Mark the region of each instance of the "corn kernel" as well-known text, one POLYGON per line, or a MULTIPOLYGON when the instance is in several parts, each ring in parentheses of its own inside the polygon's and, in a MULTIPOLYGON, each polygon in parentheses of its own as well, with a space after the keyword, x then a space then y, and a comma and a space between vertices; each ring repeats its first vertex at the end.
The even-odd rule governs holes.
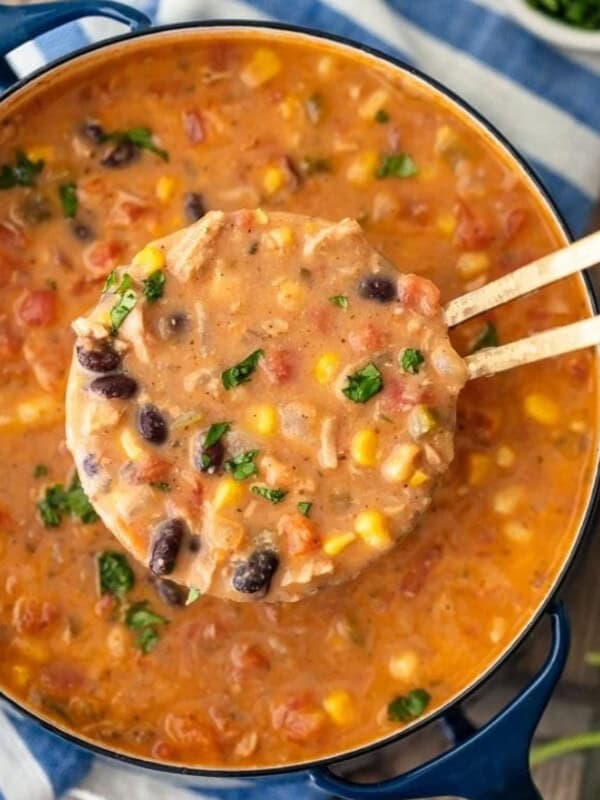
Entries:
POLYGON ((485 454, 476 452, 469 453, 468 464, 467 479, 469 484, 472 486, 480 485, 485 479, 489 472, 491 464, 491 460, 489 456, 485 454))
POLYGON ((337 555, 341 552, 356 539, 356 534, 350 532, 345 533, 335 533, 328 536, 323 543, 323 550, 328 556, 333 557, 337 555))
POLYGON ((387 524, 387 520, 382 513, 374 509, 368 509, 359 513, 355 518, 354 527, 357 534, 370 546, 377 549, 385 549, 392 544, 392 538, 387 524))
POLYGON ((14 682, 18 687, 23 688, 29 684, 32 678, 31 669, 27 665, 15 664, 12 668, 12 674, 14 682))
POLYGON ((516 457, 514 450, 506 445, 501 445, 498 449, 496 453, 496 463, 501 467, 506 469, 510 468, 515 463, 516 457))
POLYGON ((35 428, 48 426, 64 419, 64 404, 50 395, 44 394, 19 403, 16 405, 16 419, 13 418, 17 428, 20 426, 35 427, 35 428))
POLYGON ((414 470, 414 461, 420 450, 416 444, 410 443, 404 443, 395 446, 385 461, 382 466, 382 475, 388 482, 397 483, 403 482, 409 478, 414 470))
POLYGON ((241 483, 229 477, 221 479, 216 488, 213 498, 213 502, 214 508, 218 510, 226 507, 230 507, 240 503, 244 495, 244 488, 241 483))
POLYGON ((421 437, 434 430, 437 426, 437 420, 435 415, 431 409, 427 406, 420 404, 412 409, 409 416, 408 425, 411 436, 416 439, 421 437))
POLYGON ((152 245, 147 245, 134 256, 133 260, 133 264, 137 266, 141 266, 146 274, 150 274, 165 267, 166 261, 163 251, 157 247, 152 245))
POLYGON ((455 231, 457 224, 457 220, 454 214, 446 213, 438 216, 436 220, 436 226, 439 232, 447 236, 451 236, 455 231))
POLYGON ((171 176, 161 176, 156 184, 155 191, 156 197, 162 202, 167 202, 173 197, 176 187, 176 180, 171 176))
POLYGON ((145 454, 145 450, 139 444, 136 436, 129 428, 125 428, 120 435, 120 443, 128 459, 132 461, 140 460, 145 454))
POLYGON ((260 224, 267 224, 269 218, 266 212, 261 208, 256 208, 254 212, 254 216, 256 221, 260 224))
POLYGON ((247 414, 249 424, 256 433, 263 435, 271 435, 276 432, 278 423, 278 417, 276 407, 266 404, 261 404, 249 408, 247 414))
POLYGON ((417 488, 425 483, 430 480, 430 476, 422 470, 418 469, 412 474, 408 482, 408 483, 411 488, 417 488))
POLYGON ((318 382, 324 385, 329 384, 334 379, 338 372, 341 360, 338 354, 333 352, 326 352, 317 361, 314 368, 314 373, 318 382))
POLYGON ((336 690, 329 693, 323 701, 323 708, 332 720, 338 725, 350 725, 355 719, 356 714, 353 700, 349 693, 344 690, 336 690))
POLYGON ((492 620, 490 628, 489 637, 492 643, 496 644, 500 642, 504 636, 506 631, 506 622, 504 618, 500 616, 494 616, 492 620))
POLYGON ((280 113, 285 120, 290 120, 293 116, 301 107, 298 99, 288 95, 279 103, 278 108, 280 113))
POLYGON ((374 151, 365 151, 355 158, 348 167, 346 173, 346 177, 348 181, 356 185, 364 185, 374 178, 379 161, 378 154, 374 151))
POLYGON ((588 429, 584 421, 579 419, 575 419, 570 421, 568 427, 570 432, 577 434, 582 434, 588 429))
POLYGON ((439 156, 447 153, 451 150, 455 148, 459 141, 458 137, 453 129, 446 125, 443 125, 437 130, 434 143, 434 153, 439 156))
POLYGON ((389 99, 389 94, 384 88, 379 88, 370 94, 361 104, 358 108, 358 114, 363 119, 374 120, 375 116, 379 110, 383 108, 389 99))
POLYGON ((540 424, 549 426, 554 425, 559 421, 559 406, 549 397, 540 393, 533 393, 526 396, 524 403, 525 414, 540 424))
POLYGON ((50 657, 50 650, 48 644, 42 640, 27 636, 20 636, 14 640, 15 645, 21 653, 33 661, 41 664, 47 662, 50 657))
POLYGON ((275 193, 283 186, 285 179, 285 175, 283 169, 277 166, 270 166, 264 171, 262 183, 265 191, 269 196, 275 193))
POLYGON ((509 515, 515 512, 522 501, 524 492, 522 487, 513 485, 504 488, 496 492, 493 499, 493 508, 496 513, 504 515, 509 515))
POLYGON ((456 264, 456 268, 460 276, 464 280, 471 280, 485 273, 488 269, 490 265, 490 260, 488 254, 482 251, 463 252, 459 257, 456 264))
POLYGON ((298 311, 304 303, 306 294, 305 287, 296 281, 289 280, 285 280, 278 286, 277 299, 277 303, 283 308, 288 311, 298 311))
POLYGON ((252 58, 245 66, 240 73, 240 77, 244 84, 250 88, 255 88, 267 82, 277 75, 281 69, 281 63, 279 58, 272 50, 265 48, 258 48, 255 52, 252 58))
POLYGON ((27 149, 26 154, 27 158, 32 162, 36 162, 41 160, 45 162, 50 162, 54 160, 55 154, 54 146, 48 145, 46 146, 35 146, 27 149))
POLYGON ((283 249, 290 246, 294 240, 294 234, 292 230, 289 226, 284 226, 282 227, 272 229, 268 235, 271 242, 278 248, 283 249))
POLYGON ((517 520, 512 520, 505 523, 503 527, 503 532, 506 537, 514 542, 521 543, 525 543, 531 540, 532 536, 531 530, 521 522, 517 520))
POLYGON ((320 77, 327 78, 331 76, 334 66, 334 59, 330 55, 326 55, 319 58, 317 65, 317 71, 320 77))
POLYGON ((371 429, 365 428, 356 432, 352 438, 351 443, 351 456, 355 463, 363 467, 372 467, 376 465, 378 460, 378 453, 379 437, 377 433, 371 429))
POLYGON ((391 657, 388 663, 388 669, 390 674, 394 679, 407 682, 411 682, 415 678, 419 664, 419 659, 417 654, 412 650, 407 650, 391 657))

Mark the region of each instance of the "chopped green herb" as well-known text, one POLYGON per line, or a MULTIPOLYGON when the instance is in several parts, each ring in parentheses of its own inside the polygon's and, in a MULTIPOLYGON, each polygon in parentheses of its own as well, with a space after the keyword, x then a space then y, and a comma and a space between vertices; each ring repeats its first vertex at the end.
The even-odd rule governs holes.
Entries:
POLYGON ((332 170, 332 165, 330 159, 322 157, 310 157, 308 156, 301 159, 299 163, 300 170, 307 176, 310 176, 315 174, 331 172, 332 170))
POLYGON ((374 118, 376 122, 383 124, 389 122, 390 118, 389 114, 386 110, 382 108, 377 111, 374 118))
POLYGON ((103 551, 98 558, 98 567, 100 591, 104 594, 111 594, 122 599, 128 591, 130 591, 134 584, 134 573, 125 555, 121 553, 113 551, 103 551))
POLYGON ((301 501, 297 503, 297 508, 299 513, 306 517, 309 517, 313 502, 301 501))
POLYGON ((230 472, 235 480, 241 481, 258 474, 258 468, 254 461, 260 450, 250 450, 240 454, 225 462, 225 469, 230 472))
POLYGON ((587 30, 600 30, 600 3, 596 0, 525 0, 529 5, 542 13, 569 25, 587 30))
POLYGON ((168 624, 168 620, 150 609, 147 601, 141 601, 131 606, 127 611, 125 618, 125 624, 136 633, 136 637, 135 642, 139 649, 145 654, 151 651, 156 644, 159 638, 158 628, 163 625, 168 624))
POLYGON ((86 495, 80 483, 76 472, 67 490, 64 488, 63 484, 56 484, 46 488, 45 497, 36 504, 43 523, 46 527, 58 527, 62 521, 64 515, 69 513, 79 518, 84 524, 94 523, 98 518, 97 514, 86 495))
POLYGON ((411 348, 406 348, 399 359, 402 369, 406 372, 412 374, 418 374, 420 366, 425 360, 420 350, 411 348))
POLYGON ((112 141, 119 142, 128 141, 139 149, 146 149, 158 155, 163 161, 169 161, 169 155, 165 150, 158 147, 154 142, 151 130, 145 127, 136 127, 123 131, 116 131, 105 135, 103 141, 112 141))
POLYGON ((427 707, 431 698, 429 693, 423 689, 415 689, 410 691, 407 695, 396 697, 388 706, 388 719, 391 721, 408 722, 421 716, 427 707))
POLYGON ((231 430, 231 423, 227 422, 219 422, 211 425, 208 430, 203 444, 203 448, 209 448, 218 442, 225 434, 231 430))
POLYGON ((497 347, 499 344, 499 340, 496 328, 494 324, 488 321, 474 340, 470 350, 471 355, 479 350, 490 347, 497 347))
POLYGON ((376 172, 376 177, 380 179, 391 177, 406 178, 417 174, 418 170, 416 164, 408 154, 402 153, 388 156, 382 155, 379 167, 376 172))
POLYGON ((42 464, 37 464, 33 470, 33 478, 39 478, 48 475, 49 469, 46 465, 42 464))
POLYGON ((23 151, 16 151, 15 165, 5 164, 0 167, 0 190, 7 190, 17 186, 31 186, 35 185, 37 175, 43 170, 44 164, 44 160, 30 161, 23 151))
POLYGON ((304 104, 307 115, 311 123, 316 125, 321 120, 323 113, 323 106, 322 97, 318 94, 314 94, 306 100, 304 104))
POLYGON ((343 309, 348 309, 348 297, 344 295, 336 295, 329 297, 329 301, 333 304, 343 309))
POLYGON ((116 287, 118 283, 118 277, 116 269, 113 269, 107 276, 103 285, 102 292, 104 293, 116 287))
POLYGON ((253 493, 269 501, 274 504, 278 504, 284 499, 287 494, 287 491, 282 489, 270 489, 267 487, 254 485, 251 489, 253 493))
POLYGON ((156 270, 150 274, 147 278, 143 279, 143 291, 148 303, 152 304, 162 297, 164 293, 165 279, 165 273, 161 270, 156 270))
POLYGON ((222 452, 217 453, 212 449, 230 429, 232 425, 228 422, 222 422, 211 425, 206 434, 201 451, 200 458, 202 470, 210 474, 214 473, 220 465, 222 458, 222 452))
MULTIPOLYGON (((131 287, 133 286, 133 280, 129 272, 124 274, 119 284, 116 288, 116 293, 120 295, 120 298, 110 311, 110 317, 112 328, 112 334, 115 334, 137 302, 137 296, 131 287)), ((116 283, 116 278, 112 280, 109 288, 114 288, 116 283)))
POLYGON ((78 208, 78 202, 77 187, 74 182, 69 182, 60 185, 58 189, 64 216, 68 218, 73 218, 76 216, 78 208))
POLYGON ((148 483, 150 486, 162 492, 167 492, 171 491, 171 486, 169 482, 163 481, 156 481, 148 483))
POLYGON ((185 602, 185 606, 190 605, 200 598, 202 594, 200 590, 194 587, 190 587, 189 590, 186 601, 185 602))
POLYGON ((350 374, 347 378, 348 382, 347 386, 342 389, 344 395, 354 402, 359 403, 364 403, 383 389, 383 382, 381 373, 374 363, 372 361, 356 373, 350 374))
POLYGON ((226 370, 222 374, 222 384, 226 390, 239 385, 248 381, 255 370, 260 359, 264 356, 264 352, 261 348, 249 354, 245 359, 234 366, 226 370))

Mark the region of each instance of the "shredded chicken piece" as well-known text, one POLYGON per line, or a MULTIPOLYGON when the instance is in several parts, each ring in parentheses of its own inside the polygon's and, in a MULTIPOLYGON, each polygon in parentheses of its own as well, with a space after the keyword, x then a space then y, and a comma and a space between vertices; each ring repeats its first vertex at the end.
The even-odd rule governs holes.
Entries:
POLYGON ((81 426, 85 435, 90 435, 100 431, 115 427, 118 423, 125 409, 115 404, 109 404, 102 400, 98 401, 89 399, 84 408, 81 426))
POLYGON ((332 239, 336 241, 344 238, 358 235, 362 237, 362 230, 356 220, 348 218, 336 224, 325 228, 312 236, 307 236, 305 242, 303 249, 303 255, 308 258, 314 255, 315 251, 324 243, 332 239))
POLYGON ((321 467, 325 469, 335 469, 338 465, 337 447, 336 442, 337 419, 333 416, 329 416, 324 419, 321 424, 320 439, 320 447, 318 455, 318 460, 321 467))
POLYGON ((187 282, 193 274, 199 271, 209 262, 214 250, 213 246, 225 223, 225 214, 220 211, 210 211, 200 220, 189 228, 185 234, 177 236, 174 240, 170 236, 155 244, 165 244, 167 261, 171 265, 171 272, 182 282, 187 282))
POLYGON ((122 338, 131 343, 136 356, 141 362, 147 364, 150 360, 146 342, 149 335, 145 330, 143 312, 141 306, 137 304, 128 315, 122 325, 120 333, 122 338))

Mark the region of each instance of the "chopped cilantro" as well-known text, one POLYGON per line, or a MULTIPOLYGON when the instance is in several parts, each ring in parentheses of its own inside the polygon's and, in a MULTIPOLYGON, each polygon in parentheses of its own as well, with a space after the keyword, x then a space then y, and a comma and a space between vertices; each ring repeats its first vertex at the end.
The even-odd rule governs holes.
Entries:
MULTIPOLYGON (((115 290, 120 298, 110 311, 110 317, 113 335, 115 334, 137 302, 137 296, 135 292, 131 287, 133 286, 133 279, 129 273, 125 273, 115 290)), ((109 288, 115 288, 116 282, 116 277, 112 280, 109 288)))
POLYGON ((165 279, 165 273, 161 270, 156 270, 150 274, 147 278, 143 279, 143 291, 148 303, 152 304, 162 297, 164 293, 165 279))
POLYGON ((376 172, 376 177, 380 179, 390 177, 406 178, 417 174, 418 170, 416 164, 408 154, 402 153, 387 156, 382 155, 379 167, 376 172))
POLYGON ((234 479, 239 481, 244 480, 257 474, 258 468, 254 461, 260 450, 254 449, 242 453, 235 456, 231 459, 225 462, 225 468, 231 474, 234 479))
POLYGON ((412 374, 418 374, 420 366, 425 360, 420 350, 411 348, 406 348, 399 359, 402 369, 406 372, 412 374))
POLYGON ((381 108, 377 112, 374 117, 375 121, 382 124, 387 123, 390 119, 390 115, 385 109, 381 108))
POLYGON ((347 379, 348 381, 347 386, 342 389, 345 396, 352 401, 358 403, 365 403, 372 397, 383 389, 383 382, 381 373, 374 363, 371 362, 355 373, 348 375, 347 379))
POLYGON ((74 182, 69 182, 60 185, 58 190, 63 210, 63 213, 66 218, 73 218, 76 216, 78 208, 78 202, 77 187, 74 182))
POLYGON ((171 491, 171 486, 169 482, 163 481, 154 481, 149 483, 150 486, 162 492, 167 492, 171 491))
POLYGON ((287 494, 287 491, 282 489, 269 489, 268 487, 255 485, 251 489, 253 493, 269 501, 274 504, 278 504, 284 499, 287 494))
POLYGON ((190 587, 185 603, 185 606, 190 605, 200 598, 202 594, 200 590, 194 587, 190 587))
POLYGON ((121 553, 113 551, 103 551, 98 558, 98 568, 100 591, 104 594, 111 594, 122 599, 127 592, 130 591, 134 584, 134 573, 125 555, 121 553))
POLYGON ((56 484, 46 488, 44 498, 37 503, 37 508, 43 523, 47 527, 58 527, 62 521, 64 515, 69 513, 79 518, 84 524, 94 523, 98 518, 97 514, 86 495, 76 472, 69 486, 65 491, 63 484, 56 484))
POLYGON ((230 422, 221 422, 211 425, 206 434, 200 453, 200 467, 202 471, 212 474, 218 469, 221 464, 224 452, 222 446, 217 447, 221 439, 231 428, 230 422))
POLYGON ((499 339, 495 325, 491 322, 487 321, 482 329, 474 340, 471 347, 470 352, 471 354, 488 347, 497 347, 499 344, 499 339))
POLYGON ((348 309, 348 297, 344 295, 336 295, 329 297, 329 301, 333 304, 343 309, 348 309))
POLYGON ((297 508, 299 513, 306 517, 309 517, 313 502, 301 501, 297 503, 297 508))
POLYGON ((116 287, 118 283, 118 277, 116 269, 113 269, 107 276, 103 285, 102 292, 104 293, 116 287))
POLYGON ((406 695, 395 698, 388 706, 388 719, 391 721, 408 722, 417 718, 422 715, 430 701, 430 695, 425 689, 413 689, 406 695))
POLYGON ((23 151, 17 151, 15 157, 15 165, 5 164, 0 167, 0 190, 5 190, 10 189, 16 186, 31 186, 35 185, 37 176, 43 170, 44 164, 44 160, 30 161, 23 151))
POLYGON ((169 161, 169 155, 165 150, 158 147, 154 142, 151 130, 145 127, 136 127, 123 131, 115 131, 104 135, 103 141, 112 141, 119 142, 128 141, 139 149, 145 149, 154 153, 159 156, 162 160, 169 161))
POLYGON ((46 465, 42 464, 37 464, 33 470, 33 478, 39 478, 48 475, 49 469, 46 465))
POLYGON ((131 606, 127 611, 125 618, 125 624, 136 634, 135 641, 138 648, 145 654, 151 651, 156 644, 159 638, 158 628, 162 625, 168 624, 168 620, 150 609, 147 601, 141 601, 131 606))
POLYGON ((227 422, 219 422, 211 425, 208 430, 203 445, 204 449, 208 448, 219 442, 224 435, 231 430, 231 423, 227 422))
POLYGON ((264 352, 261 348, 253 352, 240 362, 222 373, 222 384, 226 390, 239 385, 248 381, 250 377, 255 370, 260 359, 264 356, 264 352))

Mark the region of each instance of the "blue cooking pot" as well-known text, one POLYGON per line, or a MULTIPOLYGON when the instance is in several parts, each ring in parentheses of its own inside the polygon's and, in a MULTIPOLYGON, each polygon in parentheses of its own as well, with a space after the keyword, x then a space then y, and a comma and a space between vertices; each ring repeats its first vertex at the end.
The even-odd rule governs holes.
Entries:
MULTIPOLYGON (((560 573, 549 595, 524 627, 519 637, 497 662, 446 706, 406 729, 360 749, 312 762, 269 769, 226 770, 179 767, 112 752, 105 748, 88 743, 42 719, 37 720, 44 727, 78 746, 105 757, 116 759, 133 767, 169 773, 176 779, 193 786, 228 789, 277 782, 289 785, 290 796, 300 796, 309 786, 318 793, 356 800, 403 800, 450 795, 472 800, 541 800, 529 770, 529 750, 534 731, 564 668, 569 649, 569 625, 564 606, 553 598, 568 569, 585 534, 592 527, 598 503, 600 478, 597 473, 584 518, 560 573), (511 703, 480 729, 476 729, 461 712, 458 703, 479 687, 518 646, 545 612, 550 622, 552 635, 550 652, 541 670, 511 703), (346 760, 402 738, 435 719, 442 724, 451 746, 448 751, 417 768, 392 779, 367 785, 354 783, 342 776, 346 760)), ((346 39, 290 26, 262 23, 218 21, 165 26, 150 29, 150 20, 134 8, 109 0, 73 0, 16 7, 0 6, 0 102, 66 68, 100 50, 108 57, 111 50, 134 46, 137 40, 179 31, 200 35, 206 27, 251 27, 270 28, 294 37, 320 37, 344 49, 353 48, 420 78, 461 108, 481 130, 507 152, 539 194, 569 240, 570 234, 557 209, 531 169, 500 133, 467 104, 447 89, 412 67, 382 53, 346 39), (105 16, 125 23, 132 32, 75 52, 51 64, 20 82, 2 57, 22 43, 63 24, 86 16, 105 16)), ((14 711, 37 719, 31 711, 21 707, 10 697, 0 694, 0 699, 14 711)), ((591 284, 584 275, 590 309, 598 313, 598 302, 591 284)))

